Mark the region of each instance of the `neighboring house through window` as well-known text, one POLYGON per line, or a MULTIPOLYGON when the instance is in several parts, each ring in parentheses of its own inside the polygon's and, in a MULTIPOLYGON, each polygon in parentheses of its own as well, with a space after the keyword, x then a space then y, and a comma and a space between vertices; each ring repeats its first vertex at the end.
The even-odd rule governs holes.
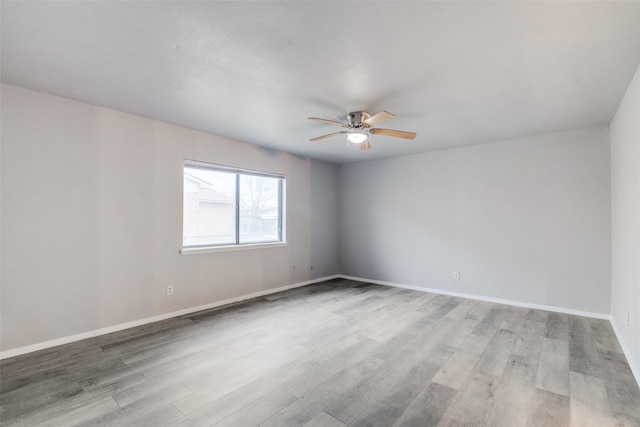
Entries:
POLYGON ((279 175, 238 169, 192 161, 184 161, 183 236, 183 249, 258 244, 278 243, 283 242, 283 217, 284 177, 279 175))

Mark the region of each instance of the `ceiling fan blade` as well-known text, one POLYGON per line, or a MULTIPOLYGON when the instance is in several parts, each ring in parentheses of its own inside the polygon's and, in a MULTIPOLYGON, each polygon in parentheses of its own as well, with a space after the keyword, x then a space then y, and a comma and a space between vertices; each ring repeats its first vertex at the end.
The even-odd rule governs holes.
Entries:
POLYGON ((337 125, 348 128, 349 126, 348 124, 332 120, 314 117, 310 117, 307 119, 314 120, 324 122, 337 125))
POLYGON ((316 141, 331 137, 341 134, 344 134, 349 132, 347 131, 337 131, 339 132, 335 132, 328 134, 320 136, 310 139, 310 141, 316 141))
POLYGON ((395 137, 407 139, 413 139, 416 137, 416 133, 396 130, 388 129, 375 128, 368 131, 372 134, 377 134, 395 137))
POLYGON ((369 141, 368 140, 360 144, 360 150, 369 150, 371 147, 371 145, 369 141))
POLYGON ((382 111, 364 120, 364 124, 365 124, 370 127, 387 120, 395 117, 395 115, 389 112, 385 111, 382 111))

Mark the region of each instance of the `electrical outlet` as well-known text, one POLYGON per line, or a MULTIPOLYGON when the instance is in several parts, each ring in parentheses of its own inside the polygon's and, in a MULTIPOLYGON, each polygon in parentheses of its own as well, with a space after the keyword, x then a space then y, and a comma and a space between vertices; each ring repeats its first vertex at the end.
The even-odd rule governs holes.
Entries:
POLYGON ((167 286, 166 290, 166 294, 169 295, 173 295, 174 291, 174 287, 172 285, 168 285, 170 286, 167 286))
POLYGON ((459 272, 453 272, 453 278, 454 280, 458 280, 460 279, 460 275, 459 272))

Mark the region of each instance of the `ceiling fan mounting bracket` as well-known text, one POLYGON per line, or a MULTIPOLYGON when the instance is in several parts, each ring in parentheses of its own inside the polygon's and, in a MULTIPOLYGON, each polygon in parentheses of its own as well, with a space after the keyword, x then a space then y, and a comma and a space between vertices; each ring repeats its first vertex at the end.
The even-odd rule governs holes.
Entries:
POLYGON ((368 112, 360 111, 348 113, 347 120, 350 128, 357 128, 368 127, 368 125, 364 122, 372 116, 368 112))

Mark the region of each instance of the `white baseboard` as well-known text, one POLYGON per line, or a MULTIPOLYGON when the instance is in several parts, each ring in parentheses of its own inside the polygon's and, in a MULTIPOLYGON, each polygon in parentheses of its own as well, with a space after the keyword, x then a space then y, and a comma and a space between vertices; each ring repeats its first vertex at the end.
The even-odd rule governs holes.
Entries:
POLYGON ((623 338, 613 316, 612 316, 610 320, 612 327, 620 345, 626 357, 628 363, 638 385, 640 388, 640 368, 639 361, 636 361, 632 356, 631 350, 629 348, 623 338))
POLYGON ((343 275, 339 275, 339 277, 347 279, 377 284, 400 288, 420 291, 458 297, 495 303, 542 310, 574 315, 582 316, 601 319, 610 320, 611 316, 608 314, 589 312, 560 307, 546 305, 534 304, 522 302, 489 297, 437 289, 421 287, 377 280, 373 280, 351 276, 343 275))
POLYGON ((266 290, 225 300, 215 302, 146 318, 82 333, 21 347, 0 352, 0 360, 25 354, 57 346, 122 330, 192 313, 250 299, 284 291, 287 290, 341 277, 338 275, 324 277, 266 290))

